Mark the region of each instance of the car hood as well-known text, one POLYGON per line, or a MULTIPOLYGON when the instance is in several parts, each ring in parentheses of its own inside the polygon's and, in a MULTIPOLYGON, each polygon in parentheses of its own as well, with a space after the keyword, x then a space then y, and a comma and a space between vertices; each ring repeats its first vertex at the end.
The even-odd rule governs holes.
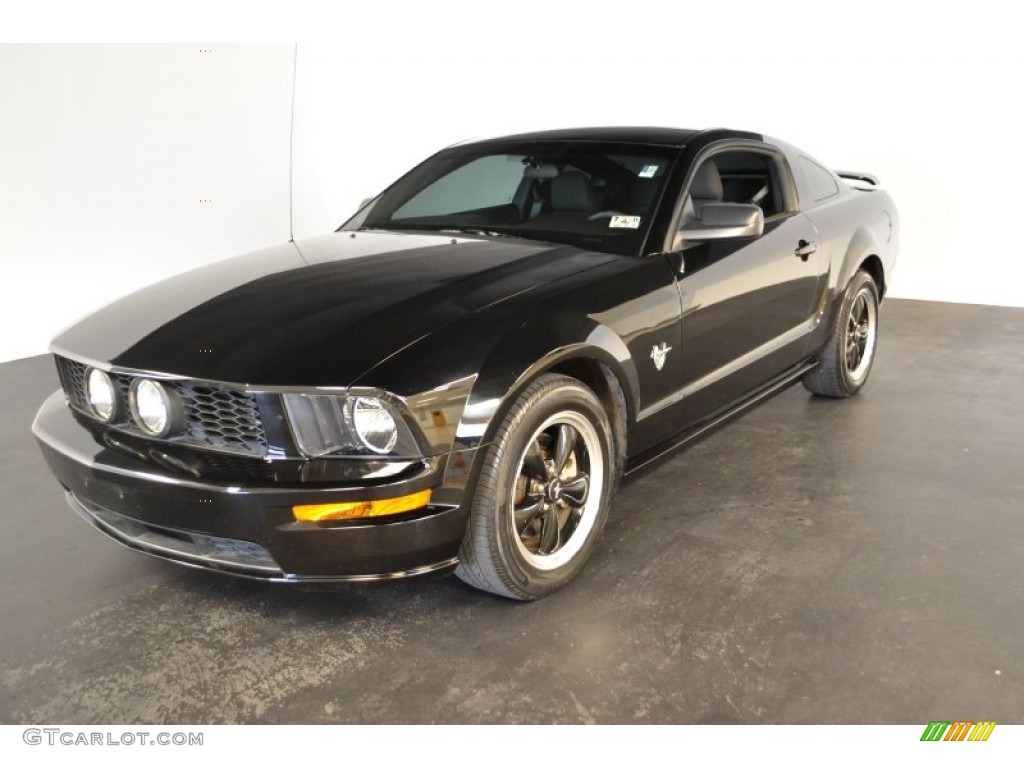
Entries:
POLYGON ((344 386, 388 356, 441 329, 534 288, 604 264, 616 257, 535 241, 442 235, 433 233, 338 232, 223 261, 160 282, 114 302, 66 330, 53 341, 54 352, 125 367, 219 381, 261 385, 344 386))

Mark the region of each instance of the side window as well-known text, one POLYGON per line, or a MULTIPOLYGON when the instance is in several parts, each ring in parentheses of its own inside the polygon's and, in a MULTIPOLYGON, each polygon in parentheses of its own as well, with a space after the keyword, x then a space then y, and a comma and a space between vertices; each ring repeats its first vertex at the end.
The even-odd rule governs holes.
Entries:
POLYGON ((816 202, 825 200, 839 193, 839 187, 832 173, 807 157, 800 156, 800 162, 804 177, 809 189, 810 199, 816 202))
POLYGON ((737 151, 728 151, 712 157, 721 181, 722 194, 721 201, 727 202, 755 204, 761 207, 766 219, 785 211, 785 201, 776 163, 771 156, 755 152, 737 151))
POLYGON ((460 167, 431 184, 400 206, 391 216, 392 220, 443 215, 511 204, 523 176, 522 156, 514 155, 488 155, 460 167))

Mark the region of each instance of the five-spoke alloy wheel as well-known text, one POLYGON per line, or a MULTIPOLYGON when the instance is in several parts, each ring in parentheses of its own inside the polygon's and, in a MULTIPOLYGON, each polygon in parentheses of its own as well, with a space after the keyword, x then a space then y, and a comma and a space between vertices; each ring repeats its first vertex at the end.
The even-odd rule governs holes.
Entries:
POLYGON ((520 460, 509 502, 513 512, 508 518, 521 557, 537 569, 551 570, 567 563, 583 546, 598 517, 602 490, 605 482, 604 469, 599 460, 602 452, 597 431, 587 419, 576 411, 561 411, 547 419, 529 440, 520 460))
POLYGON ((616 469, 613 458, 616 454, 608 414, 594 393, 579 381, 562 375, 545 374, 537 378, 520 394, 504 416, 486 452, 476 486, 468 530, 463 543, 457 575, 471 585, 518 600, 533 600, 564 585, 579 572, 592 550, 606 519, 616 469))
POLYGON ((844 359, 845 371, 852 383, 860 383, 866 376, 872 363, 877 333, 877 306, 871 286, 863 285, 854 296, 847 319, 844 359))
POLYGON ((833 322, 829 338, 819 355, 818 366, 804 376, 803 381, 805 387, 814 394, 837 398, 849 397, 857 393, 867 380, 873 363, 877 344, 879 295, 875 280, 866 272, 862 270, 856 273, 849 283, 833 322))

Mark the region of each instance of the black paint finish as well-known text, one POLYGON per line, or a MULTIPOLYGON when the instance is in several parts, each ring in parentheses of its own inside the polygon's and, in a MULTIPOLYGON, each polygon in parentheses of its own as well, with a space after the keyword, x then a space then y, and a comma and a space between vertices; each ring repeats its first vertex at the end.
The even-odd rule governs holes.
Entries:
MULTIPOLYGON (((466 517, 477 452, 510 397, 535 375, 559 366, 597 366, 599 378, 612 376, 626 399, 629 458, 637 459, 693 435, 701 426, 813 360, 848 277, 868 259, 877 258, 883 271, 892 268, 897 240, 892 202, 883 191, 859 192, 845 187, 830 201, 769 220, 761 237, 699 244, 682 253, 661 251, 695 160, 711 152, 765 142, 794 165, 797 150, 756 134, 721 130, 701 132, 640 128, 561 131, 517 137, 526 140, 638 142, 676 148, 647 243, 633 255, 617 255, 533 240, 447 232, 341 231, 263 250, 175 277, 116 301, 58 336, 53 351, 96 364, 255 387, 273 398, 275 387, 373 387, 410 402, 429 401, 432 392, 461 383, 472 386, 448 443, 430 453, 434 468, 411 484, 405 474, 392 480, 318 485, 342 498, 386 498, 429 487, 436 490, 434 514, 448 516, 429 552, 458 549, 449 521, 466 517), (822 243, 814 258, 800 258, 794 251, 803 241, 822 243), (666 351, 660 368, 654 349, 666 351)), ((99 444, 94 434, 50 402, 41 413, 35 430, 61 483, 121 507, 109 474, 136 460, 99 444), (71 458, 63 447, 80 444, 71 458)), ((160 524, 223 535, 234 527, 261 541, 273 540, 271 522, 255 533, 247 526, 268 513, 266 498, 252 497, 224 523, 172 511, 189 508, 189 492, 177 488, 166 503, 135 504, 132 515, 160 514, 160 524)), ((309 565, 298 556, 288 560, 297 573, 362 573, 369 565, 349 548, 309 544, 309 565)), ((303 497, 308 471, 290 464, 268 462, 268 489, 303 497)), ((409 551, 420 551, 382 523, 374 526, 393 551, 396 571, 410 567, 409 551)))
POLYGON ((127 368, 165 372, 210 380, 264 385, 343 386, 392 353, 429 334, 465 319, 477 321, 479 313, 491 305, 569 276, 577 276, 611 260, 607 255, 589 254, 570 247, 520 241, 495 241, 436 234, 345 233, 335 233, 201 268, 134 293, 79 323, 53 341, 55 348, 127 368))

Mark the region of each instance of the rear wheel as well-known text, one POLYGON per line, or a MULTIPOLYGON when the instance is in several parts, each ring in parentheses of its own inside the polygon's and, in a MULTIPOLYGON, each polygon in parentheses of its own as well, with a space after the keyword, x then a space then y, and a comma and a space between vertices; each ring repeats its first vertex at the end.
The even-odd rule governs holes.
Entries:
POLYGON ((817 395, 838 398, 850 397, 858 392, 865 383, 872 367, 877 343, 878 325, 878 289, 872 277, 866 271, 858 271, 849 284, 835 318, 829 338, 819 356, 819 366, 803 376, 803 383, 806 389, 817 395))
POLYGON ((559 588, 576 576, 591 553, 606 520, 614 482, 613 441, 609 419, 597 396, 579 381, 565 376, 546 374, 539 377, 520 394, 502 420, 491 444, 487 447, 476 488, 467 532, 461 550, 457 575, 468 584, 493 593, 519 600, 533 600, 559 588))

